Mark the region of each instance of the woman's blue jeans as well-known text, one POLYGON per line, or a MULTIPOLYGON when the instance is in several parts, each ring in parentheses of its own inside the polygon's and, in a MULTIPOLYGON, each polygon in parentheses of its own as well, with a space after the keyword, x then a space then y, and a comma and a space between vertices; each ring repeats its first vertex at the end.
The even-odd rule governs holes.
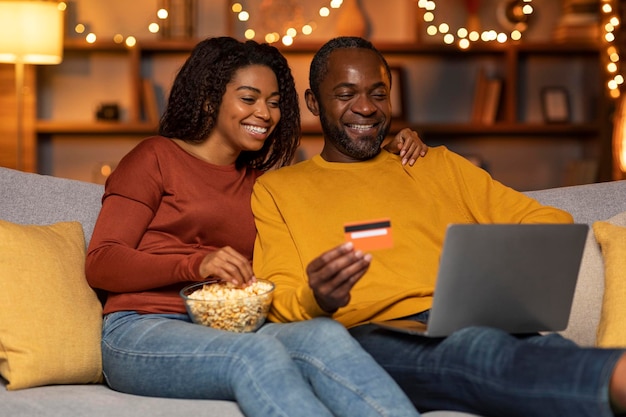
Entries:
MULTIPOLYGON (((516 337, 492 328, 472 327, 461 330, 444 339, 439 339, 399 334, 370 325, 362 325, 349 330, 352 335, 402 387, 421 412, 440 409, 464 411, 485 416, 530 417, 578 416, 595 417, 613 416, 610 407, 608 392, 609 380, 617 360, 624 354, 624 350, 581 348, 559 335, 516 337)), ((423 319, 428 316, 423 314, 411 317, 423 319)))
POLYGON ((245 416, 315 417, 336 416, 354 417, 377 416, 419 416, 410 401, 394 381, 359 345, 339 323, 325 318, 289 324, 265 324, 255 333, 240 334, 217 330, 191 323, 187 315, 143 315, 132 312, 119 312, 105 315, 102 348, 105 379, 111 388, 127 393, 150 396, 179 398, 236 400, 245 416))

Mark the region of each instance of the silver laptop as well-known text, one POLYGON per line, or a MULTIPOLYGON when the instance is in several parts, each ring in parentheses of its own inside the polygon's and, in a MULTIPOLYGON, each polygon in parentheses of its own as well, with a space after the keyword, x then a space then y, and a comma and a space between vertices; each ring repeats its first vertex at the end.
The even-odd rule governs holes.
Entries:
POLYGON ((427 323, 410 320, 392 320, 373 322, 378 326, 394 331, 432 337, 444 337, 459 329, 470 326, 486 326, 498 328, 516 334, 564 330, 567 326, 588 229, 586 224, 455 224, 449 226, 446 232, 430 317, 427 323))

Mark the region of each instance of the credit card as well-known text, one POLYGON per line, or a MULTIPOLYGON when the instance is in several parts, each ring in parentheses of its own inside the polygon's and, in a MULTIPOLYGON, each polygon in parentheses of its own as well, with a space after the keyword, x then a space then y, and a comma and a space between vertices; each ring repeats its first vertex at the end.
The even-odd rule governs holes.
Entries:
POLYGON ((355 248, 362 251, 369 251, 389 248, 393 247, 393 243, 391 227, 391 223, 389 218, 372 220, 348 223, 344 224, 345 240, 352 242, 355 248))

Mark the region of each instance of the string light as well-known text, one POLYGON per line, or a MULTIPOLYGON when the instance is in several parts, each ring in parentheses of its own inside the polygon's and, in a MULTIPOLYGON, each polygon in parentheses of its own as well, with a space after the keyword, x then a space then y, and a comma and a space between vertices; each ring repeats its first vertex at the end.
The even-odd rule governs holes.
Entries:
MULTIPOLYGON (((254 39, 255 37, 262 36, 264 41, 270 43, 281 41, 286 46, 292 45, 295 37, 299 34, 306 36, 311 35, 317 27, 316 20, 312 20, 302 25, 298 28, 294 27, 288 27, 281 31, 272 31, 261 35, 253 28, 249 28, 245 30, 244 35, 246 39, 254 39)), ((147 28, 150 33, 156 34, 161 30, 162 24, 157 22, 163 21, 169 18, 169 11, 164 8, 160 8, 155 13, 157 20, 149 23, 147 28)), ((237 19, 241 22, 247 22, 252 18, 250 13, 240 2, 233 2, 231 5, 231 11, 237 15, 237 19)), ((332 11, 341 8, 344 0, 330 0, 327 6, 323 6, 318 10, 318 14, 321 18, 325 18, 331 15, 332 11)), ((75 33, 84 37, 87 43, 95 43, 97 39, 96 33, 91 32, 87 32, 87 26, 83 23, 77 23, 74 28, 75 33)), ((119 44, 124 43, 129 47, 133 47, 137 42, 136 38, 132 36, 125 37, 121 34, 116 34, 113 39, 115 43, 119 44)))
MULTIPOLYGON (((265 42, 270 43, 274 43, 280 41, 286 46, 292 45, 295 37, 299 34, 306 36, 310 35, 317 27, 317 23, 312 19, 298 28, 294 25, 278 31, 271 31, 264 34, 260 34, 253 28, 247 28, 244 33, 245 39, 253 39, 257 37, 262 37, 265 42)), ((246 10, 242 4, 234 1, 231 5, 231 11, 237 15, 237 19, 241 22, 248 22, 251 17, 250 12, 246 10)), ((318 10, 318 14, 321 18, 325 18, 331 15, 332 10, 340 9, 344 0, 330 0, 327 6, 323 6, 318 10)))
MULTIPOLYGON (((97 35, 92 32, 86 32, 87 26, 83 23, 78 22, 74 27, 74 31, 76 34, 83 35, 87 43, 94 44, 97 39, 97 35)), ((137 43, 136 37, 131 35, 127 36, 117 33, 112 38, 114 43, 119 44, 123 43, 128 47, 133 48, 137 43)), ((149 33, 157 34, 161 29, 161 25, 155 21, 148 23, 147 29, 149 33)), ((157 19, 162 21, 169 18, 169 11, 163 8, 161 8, 156 11, 155 15, 157 19)), ((67 6, 65 2, 60 2, 61 7, 66 8, 67 6)))
POLYGON ((533 13, 532 0, 519 0, 519 12, 522 16, 521 21, 515 25, 513 29, 509 32, 499 32, 493 29, 485 30, 481 32, 463 27, 452 31, 450 27, 446 22, 436 24, 437 17, 435 13, 436 9, 436 4, 435 0, 418 0, 417 6, 424 10, 423 17, 424 22, 427 23, 426 33, 431 36, 442 35, 443 42, 450 45, 456 43, 460 49, 466 49, 470 47, 472 43, 480 41, 504 43, 509 39, 517 41, 521 39, 522 33, 526 28, 525 20, 533 13))
POLYGON ((620 70, 620 56, 617 44, 616 32, 621 23, 619 17, 617 1, 613 0, 602 0, 601 6, 603 30, 604 60, 606 65, 607 77, 607 82, 606 84, 609 96, 612 98, 619 98, 621 94, 621 87, 625 81, 620 70))

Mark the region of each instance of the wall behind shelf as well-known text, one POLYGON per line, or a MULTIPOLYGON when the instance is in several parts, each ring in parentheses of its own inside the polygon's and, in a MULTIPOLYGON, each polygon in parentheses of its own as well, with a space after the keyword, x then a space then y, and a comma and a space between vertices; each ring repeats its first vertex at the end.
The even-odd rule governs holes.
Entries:
POLYGON ((82 52, 69 51, 64 54, 63 62, 59 65, 37 67, 38 79, 37 113, 38 119, 47 120, 86 122, 94 121, 96 112, 100 104, 107 103, 117 103, 121 110, 120 121, 129 121, 129 115, 131 82, 130 78, 131 74, 130 62, 124 54, 105 52, 94 52, 86 54, 82 52))
MULTIPOLYGON (((444 54, 440 57, 396 52, 387 54, 390 64, 405 68, 406 109, 407 123, 414 125, 425 123, 467 123, 471 116, 475 82, 479 68, 485 68, 491 76, 505 76, 504 54, 485 53, 477 59, 459 54, 444 54)), ((39 87, 38 117, 43 120, 92 122, 99 103, 118 102, 122 109, 122 120, 127 120, 131 104, 129 98, 130 70, 124 52, 70 52, 60 66, 38 67, 39 87)), ((462 154, 480 155, 496 178, 520 190, 554 187, 563 184, 562 175, 569 160, 587 158, 594 153, 588 144, 575 139, 559 138, 556 142, 545 136, 528 140, 500 136, 461 138, 457 136, 444 141, 450 148, 462 154)), ((45 135, 39 150, 40 172, 90 181, 93 170, 103 162, 111 162, 120 158, 143 137, 138 135, 88 136, 56 134, 45 135)), ((539 94, 542 83, 565 82, 572 91, 573 116, 576 121, 593 121, 592 109, 598 107, 577 98, 578 89, 589 89, 600 99, 600 87, 587 81, 599 77, 583 63, 567 69, 566 77, 562 71, 546 70, 552 58, 547 54, 547 58, 531 59, 520 74, 527 95, 526 106, 518 106, 520 119, 527 121, 541 121, 539 94), (536 74, 549 74, 541 83, 533 81, 536 74)), ((156 9, 157 1, 135 2, 112 1, 104 3, 93 0, 78 0, 73 3, 80 20, 89 22, 92 29, 102 38, 124 31, 144 32, 138 40, 157 40, 159 35, 146 34, 145 27, 156 9)), ((426 44, 440 42, 423 34, 423 25, 416 19, 415 0, 362 0, 372 24, 372 40, 376 43, 411 43, 417 40, 426 44)), ((141 64, 141 77, 153 79, 164 98, 178 69, 186 57, 187 53, 158 51, 144 53, 141 64)), ((536 42, 549 41, 560 12, 560 3, 552 0, 534 0, 535 14, 526 38, 536 42)), ((227 0, 199 1, 198 33, 200 37, 221 35, 227 32, 226 11, 227 0)), ((304 106, 303 93, 308 84, 308 68, 312 54, 285 50, 293 71, 299 93, 303 125, 317 126, 317 121, 304 106)), ((449 2, 439 1, 437 11, 451 19, 451 26, 462 24, 465 16, 449 2)), ((307 156, 321 149, 318 134, 309 134, 302 142, 307 156)), ((494 13, 485 12, 482 18, 484 25, 497 25, 494 13)), ((333 35, 332 30, 319 30, 312 40, 324 40, 333 35)), ((484 8, 493 7, 499 0, 483 0, 484 8)))

